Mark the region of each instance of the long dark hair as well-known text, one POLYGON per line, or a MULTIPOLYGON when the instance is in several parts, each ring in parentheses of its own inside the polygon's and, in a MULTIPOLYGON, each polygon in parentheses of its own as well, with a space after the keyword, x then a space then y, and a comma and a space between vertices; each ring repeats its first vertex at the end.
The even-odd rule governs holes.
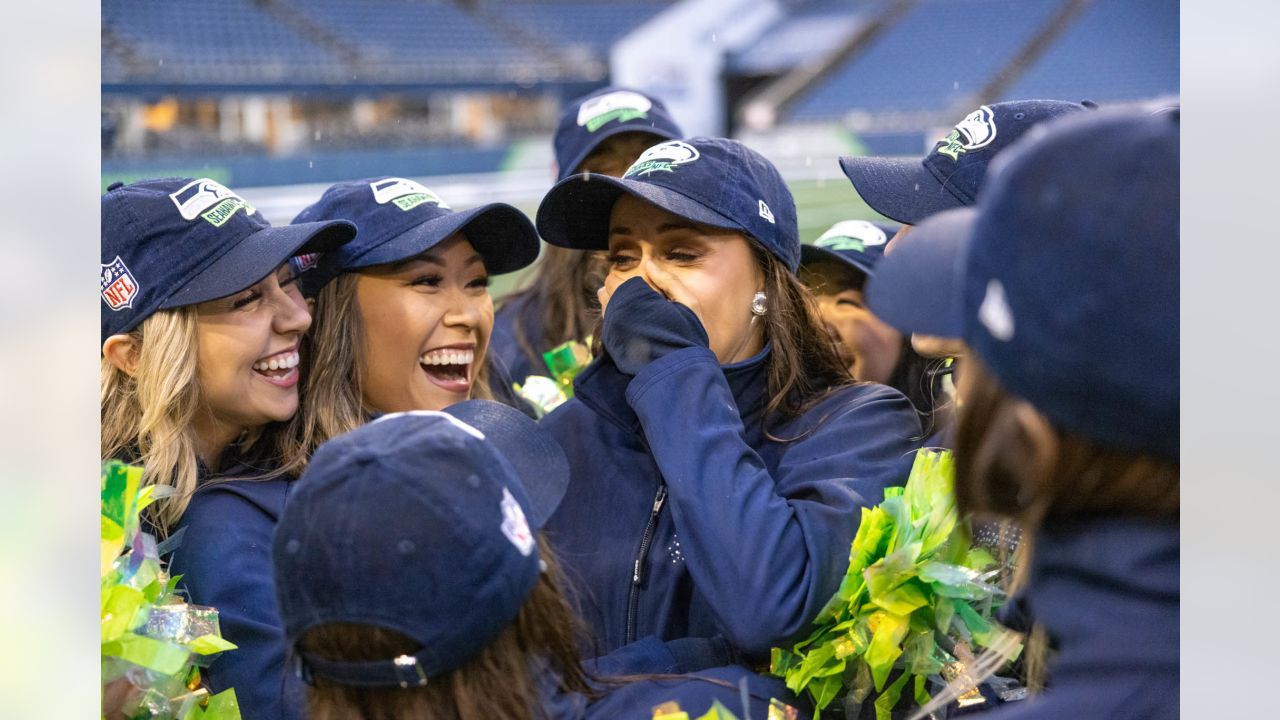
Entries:
MULTIPOLYGON (((308 717, 312 720, 491 720, 498 718, 517 720, 546 720, 546 710, 534 657, 541 660, 558 679, 558 690, 595 698, 600 694, 589 685, 595 679, 583 669, 579 649, 583 626, 563 594, 564 580, 556 560, 547 543, 539 535, 539 552, 547 565, 515 619, 490 644, 466 664, 444 675, 431 678, 427 686, 410 688, 360 688, 316 678, 308 694, 308 717)), ((351 661, 385 660, 403 654, 414 654, 420 649, 416 642, 397 632, 366 624, 332 623, 308 630, 299 641, 303 650, 328 659, 351 661)))
POLYGON ((903 338, 898 361, 885 384, 902 392, 912 404, 920 420, 924 438, 930 435, 944 422, 945 406, 948 400, 942 380, 948 371, 948 360, 944 358, 931 358, 920 355, 912 348, 910 334, 903 338))
POLYGON ((542 330, 537 337, 528 337, 525 318, 517 318, 515 325, 515 338, 522 352, 538 367, 542 367, 544 351, 571 340, 581 342, 591 333, 600 316, 600 309, 596 291, 602 285, 607 266, 602 253, 544 245, 542 257, 528 286, 506 296, 499 305, 499 310, 520 301, 523 310, 541 313, 527 321, 536 321, 542 330))

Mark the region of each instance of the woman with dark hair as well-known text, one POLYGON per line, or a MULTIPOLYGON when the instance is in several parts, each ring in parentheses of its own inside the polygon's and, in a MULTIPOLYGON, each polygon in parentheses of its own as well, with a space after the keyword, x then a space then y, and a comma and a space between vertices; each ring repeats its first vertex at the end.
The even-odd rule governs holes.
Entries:
MULTIPOLYGON (((495 317, 492 345, 492 362, 515 382, 523 383, 529 375, 547 375, 543 353, 569 341, 585 342, 600 317, 596 292, 608 270, 602 253, 551 246, 545 248, 528 286, 503 298, 495 317)), ((583 171, 620 177, 645 149, 664 140, 678 138, 683 134, 659 99, 634 90, 610 86, 571 101, 563 114, 554 137, 558 181, 583 171)))
MULTIPOLYGON (((390 414, 321 446, 292 496, 274 540, 275 577, 282 618, 299 674, 308 684, 308 717, 312 720, 612 720, 616 718, 650 720, 653 707, 674 701, 691 717, 699 717, 717 701, 741 716, 764 718, 772 699, 796 702, 779 680, 760 677, 741 667, 721 667, 696 675, 598 680, 593 671, 620 665, 610 658, 586 667, 579 657, 579 622, 562 592, 563 578, 539 529, 565 492, 569 467, 558 447, 533 421, 510 407, 477 399, 446 410, 390 414)), ((660 657, 664 646, 651 641, 624 651, 660 657)))
POLYGON ((847 220, 835 224, 810 245, 802 246, 800 279, 816 296, 823 321, 851 375, 856 381, 886 384, 905 394, 915 407, 927 438, 942 424, 935 419, 935 412, 946 400, 943 380, 949 366, 946 359, 925 357, 914 350, 912 340, 881 320, 866 307, 865 288, 885 250, 887 239, 894 231, 863 220, 847 220))
POLYGON ((774 165, 736 140, 695 138, 663 143, 647 150, 621 179, 587 173, 555 185, 539 208, 537 223, 543 238, 555 245, 609 251, 611 271, 599 292, 603 313, 599 357, 575 380, 575 397, 542 421, 568 455, 573 473, 566 500, 548 526, 549 536, 583 591, 584 611, 606 652, 644 636, 707 639, 708 666, 733 656, 763 662, 771 647, 803 633, 840 584, 861 509, 880 502, 885 487, 904 482, 921 431, 915 413, 903 394, 881 385, 853 384, 821 324, 813 299, 794 274, 801 255, 794 200, 774 165))
POLYGON ((1049 689, 1041 696, 990 717, 1040 719, 1090 717, 1174 718, 1178 716, 1179 632, 1179 125, 1178 114, 1100 113, 1055 121, 1042 136, 1019 144, 974 210, 951 211, 921 223, 914 234, 958 233, 969 254, 963 281, 962 333, 971 352, 959 380, 962 397, 956 440, 958 507, 965 513, 1016 520, 1033 545, 1026 583, 1018 597, 1055 649, 1047 664, 1049 689))

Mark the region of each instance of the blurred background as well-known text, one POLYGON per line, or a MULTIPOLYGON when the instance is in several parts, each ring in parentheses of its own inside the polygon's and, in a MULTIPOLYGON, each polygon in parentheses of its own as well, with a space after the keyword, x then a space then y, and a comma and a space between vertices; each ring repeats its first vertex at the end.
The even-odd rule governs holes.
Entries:
MULTIPOLYGON (((955 123, 979 104, 1018 98, 1089 99, 1104 105, 1179 101, 1179 6, 1169 0, 226 0, 102 0, 102 184, 168 175, 206 176, 229 185, 256 204, 273 223, 285 223, 333 182, 379 174, 417 178, 457 208, 501 199, 532 214, 554 177, 551 138, 565 101, 610 83, 635 87, 660 97, 689 135, 724 135, 742 140, 778 164, 798 199, 802 239, 809 242, 838 219, 877 217, 859 199, 836 165, 839 154, 922 155, 955 123)), ((517 279, 507 278, 494 289, 499 295, 517 279)))

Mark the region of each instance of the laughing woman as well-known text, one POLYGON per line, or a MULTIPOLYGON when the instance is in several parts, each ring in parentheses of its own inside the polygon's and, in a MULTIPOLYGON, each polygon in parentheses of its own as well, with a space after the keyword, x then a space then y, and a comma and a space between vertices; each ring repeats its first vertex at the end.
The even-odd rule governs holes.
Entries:
POLYGON ((246 717, 282 717, 283 641, 273 601, 269 551, 271 536, 292 476, 287 425, 299 406, 299 342, 312 322, 298 283, 300 271, 353 237, 356 228, 345 221, 272 228, 248 202, 212 180, 166 179, 111 186, 102 199, 102 455, 142 465, 146 483, 174 489, 156 503, 148 520, 160 535, 184 534, 169 564, 193 603, 219 608, 223 635, 241 649, 217 659, 206 672, 205 682, 216 691, 235 686, 246 717))
POLYGON ((610 272, 601 291, 603 354, 575 381, 575 398, 543 420, 573 465, 570 491, 547 527, 550 539, 587 592, 581 603, 606 652, 651 633, 663 639, 704 638, 701 666, 766 660, 770 647, 800 634, 838 588, 862 509, 881 501, 885 487, 903 482, 921 429, 906 397, 886 386, 853 383, 825 333, 813 299, 795 277, 801 250, 794 201, 773 164, 736 141, 697 138, 652 146, 620 179, 590 173, 569 178, 552 189, 538 211, 538 228, 548 243, 610 253, 610 272))
POLYGON ((360 237, 342 249, 332 270, 342 273, 319 293, 315 307, 316 322, 310 343, 314 371, 307 378, 296 450, 301 463, 324 441, 358 427, 375 414, 415 410, 439 410, 466 399, 491 399, 485 360, 494 320, 494 308, 488 289, 490 275, 515 271, 535 261, 540 243, 532 223, 515 207, 497 203, 455 213, 434 193, 416 182, 399 178, 374 178, 336 184, 295 218, 296 222, 344 219, 358 224, 360 237))

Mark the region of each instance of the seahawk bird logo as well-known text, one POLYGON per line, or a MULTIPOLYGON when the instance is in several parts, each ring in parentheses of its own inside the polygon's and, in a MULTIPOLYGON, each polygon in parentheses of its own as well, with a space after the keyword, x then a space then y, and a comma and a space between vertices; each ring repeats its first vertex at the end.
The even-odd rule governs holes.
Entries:
POLYGON ((984 105, 968 115, 941 141, 937 151, 949 157, 953 160, 958 160, 958 155, 987 146, 996 138, 997 130, 993 112, 989 106, 984 105))
POLYGON ((696 161, 700 156, 699 150, 682 141, 668 141, 652 147, 645 151, 626 172, 623 177, 642 176, 654 172, 673 172, 675 167, 696 161))
POLYGON ((595 132, 611 121, 625 122, 635 119, 645 118, 652 105, 650 99, 638 93, 630 91, 616 91, 584 102, 579 109, 577 116, 577 126, 586 127, 589 132, 595 132))
POLYGON ((424 203, 432 203, 443 209, 450 209, 448 205, 432 191, 419 183, 403 178, 388 178, 370 184, 375 200, 378 204, 393 203, 402 210, 407 211, 424 203))
POLYGON ((814 242, 815 246, 831 250, 848 250, 863 252, 869 247, 883 245, 887 242, 886 234, 880 228, 869 222, 861 220, 848 220, 837 223, 824 233, 814 242))

